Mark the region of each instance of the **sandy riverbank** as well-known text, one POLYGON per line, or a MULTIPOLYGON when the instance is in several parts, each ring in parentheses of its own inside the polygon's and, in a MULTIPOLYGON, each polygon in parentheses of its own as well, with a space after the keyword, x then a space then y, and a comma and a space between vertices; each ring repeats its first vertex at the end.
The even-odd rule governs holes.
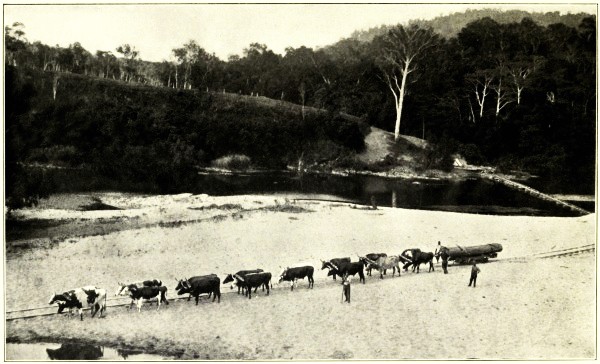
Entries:
POLYGON ((16 212, 19 219, 69 219, 63 232, 69 237, 47 249, 23 249, 6 260, 6 300, 7 310, 44 305, 52 292, 90 284, 108 288, 112 292, 117 281, 162 277, 172 292, 175 277, 212 273, 223 274, 242 269, 261 267, 276 274, 282 266, 311 261, 318 270, 314 290, 306 290, 302 281, 299 291, 289 292, 287 287, 279 286, 267 297, 260 293, 250 301, 234 294, 224 295, 221 304, 177 302, 161 311, 128 312, 123 308, 111 308, 104 320, 86 318, 83 323, 57 316, 7 322, 7 337, 26 341, 52 337, 59 339, 81 338, 109 344, 121 343, 165 352, 177 349, 183 358, 242 359, 446 359, 450 358, 517 359, 570 359, 595 357, 595 277, 596 269, 594 253, 548 259, 504 260, 595 243, 596 215, 573 218, 494 216, 384 208, 376 210, 356 209, 347 204, 304 201, 286 201, 284 197, 262 196, 217 197, 184 195, 172 196, 144 196, 100 194, 101 201, 123 210, 97 211, 76 211, 53 206, 16 212), (380 280, 368 276, 366 285, 353 284, 353 303, 345 306, 339 303, 341 291, 320 269, 320 259, 376 252, 398 253, 413 246, 432 252, 438 240, 447 246, 499 243, 505 248, 497 261, 482 265, 478 288, 468 288, 468 266, 451 266, 448 276, 437 271, 380 280), (99 233, 77 235, 77 221, 97 224, 99 233), (102 226, 109 222, 117 228, 103 234, 102 226), (29 292, 48 292, 33 297, 29 292))

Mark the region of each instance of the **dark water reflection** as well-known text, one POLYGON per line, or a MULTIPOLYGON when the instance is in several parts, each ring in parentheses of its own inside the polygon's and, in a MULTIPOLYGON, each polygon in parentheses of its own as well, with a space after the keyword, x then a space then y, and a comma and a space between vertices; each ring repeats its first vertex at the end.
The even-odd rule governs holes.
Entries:
POLYGON ((97 360, 103 357, 103 353, 104 351, 102 347, 93 345, 86 344, 70 343, 64 343, 57 349, 46 348, 46 351, 49 359, 54 360, 97 360))
POLYGON ((122 360, 147 361, 152 361, 168 359, 158 355, 147 354, 139 350, 120 349, 116 349, 95 345, 83 343, 66 343, 58 344, 46 343, 24 344, 16 344, 8 343, 5 347, 7 360, 26 360, 30 361, 39 360, 103 360, 113 361, 122 360))
MULTIPOLYGON (((297 198, 310 198, 342 200, 369 206, 373 200, 378 206, 389 206, 403 208, 508 215, 567 216, 576 216, 570 210, 539 199, 487 179, 469 178, 460 181, 391 179, 371 176, 342 176, 306 174, 300 177, 294 173, 280 172, 270 173, 220 175, 212 174, 199 174, 185 184, 175 188, 175 193, 183 193, 206 194, 220 196, 246 194, 290 194, 297 198)), ((124 185, 115 180, 99 178, 86 171, 77 171, 55 170, 46 172, 56 192, 96 192, 103 191, 134 192, 152 194, 159 193, 153 185, 124 185)), ((538 182, 538 189, 543 190, 538 182)))

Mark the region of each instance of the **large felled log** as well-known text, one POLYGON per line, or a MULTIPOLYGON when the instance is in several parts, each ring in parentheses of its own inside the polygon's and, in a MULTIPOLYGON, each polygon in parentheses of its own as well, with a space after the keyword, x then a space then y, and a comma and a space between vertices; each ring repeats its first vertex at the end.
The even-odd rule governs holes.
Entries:
POLYGON ((469 246, 465 247, 457 245, 456 247, 446 247, 448 256, 449 254, 449 259, 452 260, 459 258, 463 258, 483 256, 494 257, 496 256, 498 252, 501 252, 503 248, 501 244, 493 243, 488 244, 473 246, 469 246))

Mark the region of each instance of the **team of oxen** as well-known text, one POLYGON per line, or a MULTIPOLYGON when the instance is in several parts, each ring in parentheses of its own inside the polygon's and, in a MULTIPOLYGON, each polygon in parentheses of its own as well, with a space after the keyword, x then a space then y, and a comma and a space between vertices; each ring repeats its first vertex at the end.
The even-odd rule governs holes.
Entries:
MULTIPOLYGON (((418 273, 421 263, 429 264, 429 272, 434 270, 433 262, 434 254, 429 252, 423 252, 419 249, 407 249, 398 255, 388 255, 384 253, 371 253, 364 256, 357 255, 359 261, 353 261, 348 257, 330 259, 322 262, 321 270, 328 269, 328 276, 338 277, 354 276, 358 273, 361 283, 365 283, 365 272, 370 276, 373 269, 378 270, 381 280, 390 268, 394 277, 396 272, 400 275, 400 262, 405 272, 412 266, 412 271, 418 273)), ((67 291, 60 294, 54 294, 49 304, 58 303, 58 313, 62 313, 67 308, 71 313, 74 308, 78 310, 81 320, 83 320, 83 310, 89 307, 93 318, 99 311, 99 318, 106 309, 107 291, 92 285, 67 291)), ((135 302, 139 313, 145 301, 157 301, 157 311, 162 304, 169 304, 167 297, 167 288, 161 280, 154 279, 132 283, 119 283, 115 296, 127 296, 131 298, 130 309, 135 302)), ((241 270, 235 273, 227 274, 222 283, 227 284, 231 283, 231 289, 237 286, 238 292, 251 299, 253 288, 255 294, 260 287, 268 296, 272 287, 272 274, 261 269, 253 270, 241 270)), ((201 294, 208 294, 208 298, 213 297, 212 302, 216 299, 220 302, 221 294, 221 282, 219 277, 215 274, 179 279, 175 278, 177 282, 175 289, 178 295, 188 294, 188 302, 194 297, 197 306, 201 294)), ((314 287, 314 267, 309 265, 302 265, 284 268, 279 276, 278 283, 289 282, 292 292, 299 279, 307 279, 309 289, 314 287)))

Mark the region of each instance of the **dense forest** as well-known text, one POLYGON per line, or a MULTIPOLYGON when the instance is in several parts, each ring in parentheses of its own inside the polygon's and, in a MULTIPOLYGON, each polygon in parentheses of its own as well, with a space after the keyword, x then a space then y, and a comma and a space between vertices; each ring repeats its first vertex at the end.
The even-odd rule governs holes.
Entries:
MULTIPOLYGON (((493 9, 487 9, 473 10, 471 9, 464 12, 457 12, 450 15, 443 16, 439 16, 431 20, 414 20, 409 23, 419 25, 423 27, 430 27, 437 33, 447 39, 457 36, 460 31, 468 24, 477 20, 488 17, 501 24, 519 23, 522 19, 527 18, 542 26, 546 27, 552 24, 561 23, 569 27, 577 28, 583 18, 590 15, 581 13, 573 14, 561 14, 557 11, 553 12, 539 13, 532 13, 520 10, 508 10, 504 11, 493 9)), ((390 29, 394 25, 383 25, 366 30, 358 30, 352 33, 350 37, 364 42, 371 41, 377 36, 382 35, 390 29)))
MULTIPOLYGON (((596 106, 596 18, 586 14, 567 15, 488 12, 484 13, 468 12, 405 25, 385 26, 358 33, 322 49, 287 48, 284 55, 276 54, 264 44, 252 43, 239 55, 223 61, 192 40, 172 50, 169 61, 153 62, 143 61, 134 45, 126 44, 93 54, 76 42, 65 48, 27 41, 24 24, 16 23, 5 28, 7 183, 15 182, 19 164, 29 161, 55 162, 59 160, 70 165, 88 165, 107 175, 146 176, 140 169, 158 171, 157 181, 167 189, 192 167, 235 152, 249 155, 257 166, 278 168, 312 152, 313 160, 337 159, 362 150, 365 125, 339 115, 356 115, 368 124, 400 134, 416 136, 463 155, 472 164, 492 164, 507 170, 516 169, 594 185, 595 172, 596 106), (258 96, 301 105, 302 113, 277 113, 242 101, 216 99, 216 93, 258 96), (305 113, 305 108, 330 111, 305 113), (239 119, 247 119, 247 123, 240 127, 239 119), (327 152, 316 156, 315 150, 327 152)), ((28 184, 14 184, 15 196, 27 196, 28 184)))

